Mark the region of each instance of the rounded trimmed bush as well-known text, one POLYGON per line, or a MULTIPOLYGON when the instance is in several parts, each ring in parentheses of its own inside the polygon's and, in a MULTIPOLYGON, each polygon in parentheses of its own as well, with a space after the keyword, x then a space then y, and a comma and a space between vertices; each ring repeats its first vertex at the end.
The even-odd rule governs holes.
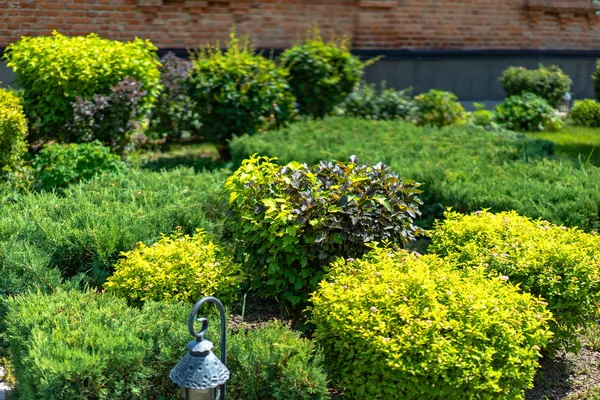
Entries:
POLYGON ((504 71, 499 80, 503 87, 507 96, 519 95, 527 92, 532 93, 546 100, 551 106, 556 107, 562 102, 565 94, 571 91, 571 82, 569 76, 564 73, 559 67, 555 66, 547 67, 541 64, 537 70, 532 70, 522 67, 510 67, 504 71))
POLYGON ((532 93, 525 92, 519 95, 510 96, 495 108, 496 117, 496 121, 500 124, 511 130, 522 131, 553 131, 559 129, 563 125, 562 120, 556 115, 552 106, 544 99, 532 93))
POLYGON ((600 236, 594 233, 586 233, 576 228, 568 228, 520 216, 514 211, 495 214, 483 211, 468 215, 448 211, 443 221, 437 223, 434 230, 429 233, 432 240, 430 250, 444 257, 453 264, 461 268, 476 268, 483 267, 491 273, 505 275, 522 290, 544 298, 554 316, 551 327, 555 335, 553 342, 564 345, 571 350, 578 350, 580 343, 576 335, 578 329, 597 322, 600 299, 600 236))
POLYGON ((431 125, 441 127, 463 122, 466 121, 467 115, 462 105, 458 102, 458 98, 452 93, 433 89, 428 92, 419 95, 414 98, 414 104, 416 108, 415 117, 415 122, 418 126, 431 125))
POLYGON ((125 170, 125 165, 121 161, 120 157, 110 152, 110 149, 99 142, 76 144, 52 144, 45 147, 37 154, 32 164, 32 168, 36 176, 34 185, 37 190, 44 191, 55 189, 63 189, 72 184, 89 179, 98 174, 103 173, 117 174, 125 170))
POLYGON ((253 51, 249 46, 248 39, 240 41, 232 32, 226 52, 222 52, 217 46, 204 48, 193 56, 192 69, 186 84, 188 88, 190 98, 194 103, 194 109, 203 124, 201 132, 206 140, 222 146, 234 135, 251 134, 276 127, 292 119, 295 113, 294 99, 286 79, 288 74, 287 70, 279 67, 272 61, 253 51))
POLYGON ((23 91, 24 108, 29 120, 31 130, 30 134, 33 139, 58 137, 65 141, 79 141, 67 129, 67 123, 73 120, 73 110, 71 105, 78 97, 89 100, 95 95, 108 95, 113 87, 126 78, 131 78, 142 84, 145 95, 142 101, 145 109, 151 104, 158 92, 160 85, 156 48, 150 41, 138 39, 126 43, 102 38, 96 34, 69 37, 54 31, 51 36, 25 37, 7 47, 4 58, 16 74, 16 82, 23 91))
POLYGON ((341 103, 359 82, 362 76, 364 66, 362 62, 350 53, 348 40, 324 42, 317 27, 309 30, 307 39, 304 44, 294 46, 284 51, 280 58, 280 64, 290 71, 288 82, 295 97, 301 114, 321 118, 330 113, 337 104, 341 103))
POLYGON ((226 250, 212 242, 202 230, 198 229, 193 237, 178 231, 168 236, 163 235, 158 242, 150 246, 140 243, 134 250, 122 253, 122 257, 115 266, 115 271, 105 284, 107 291, 114 293, 135 303, 141 303, 148 300, 162 301, 173 300, 195 302, 206 296, 215 296, 229 306, 237 300, 237 292, 243 280, 240 265, 235 263, 226 250))
POLYGON ((348 163, 323 161, 313 166, 292 162, 284 166, 274 164, 275 159, 255 156, 243 162, 241 167, 227 180, 226 187, 229 191, 233 217, 230 225, 241 249, 247 257, 245 265, 257 288, 266 296, 285 301, 296 307, 305 305, 309 293, 315 290, 330 262, 337 257, 358 257, 368 251, 370 242, 387 240, 402 246, 415 239, 423 231, 412 224, 420 214, 419 183, 401 178, 388 167, 380 163, 375 165, 360 164, 354 155, 348 163))
POLYGON ((339 260, 332 264, 330 273, 313 296, 312 320, 316 325, 315 337, 325 353, 325 362, 334 384, 344 387, 350 399, 432 399, 436 398, 523 399, 525 389, 531 386, 541 348, 545 346, 550 335, 547 324, 551 316, 543 302, 528 294, 520 292, 499 277, 489 277, 480 272, 464 273, 455 270, 436 256, 423 256, 378 247, 359 260, 339 260))
POLYGON ((573 107, 570 111, 569 116, 575 124, 588 127, 600 127, 600 102, 590 99, 584 99, 575 101, 573 107))

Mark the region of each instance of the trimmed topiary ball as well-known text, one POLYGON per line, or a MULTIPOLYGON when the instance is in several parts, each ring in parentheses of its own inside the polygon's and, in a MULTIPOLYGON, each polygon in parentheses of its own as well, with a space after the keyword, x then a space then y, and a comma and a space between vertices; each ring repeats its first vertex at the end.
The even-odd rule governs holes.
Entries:
POLYGON ((467 115, 462 105, 458 102, 458 98, 453 93, 439 90, 430 90, 429 92, 418 95, 414 99, 414 104, 416 108, 415 115, 415 123, 420 126, 431 125, 441 127, 464 122, 466 121, 467 115))
POLYGON ((319 30, 315 27, 309 31, 306 43, 291 47, 282 54, 280 60, 281 65, 289 70, 288 82, 295 97, 301 114, 321 118, 330 113, 337 104, 341 103, 359 82, 362 76, 364 66, 362 62, 350 53, 348 40, 324 42, 319 30))
POLYGON ((464 273, 457 271, 437 256, 420 256, 404 250, 394 251, 387 248, 377 248, 359 260, 340 259, 332 264, 330 272, 312 298, 312 320, 316 325, 315 337, 325 353, 325 362, 334 384, 345 388, 348 399, 501 399, 524 399, 524 389, 531 387, 540 354, 550 335, 547 324, 551 316, 542 301, 529 294, 522 293, 497 275, 489 277, 479 271, 464 273))
POLYGON ((584 100, 579 100, 575 101, 573 107, 570 112, 569 116, 575 124, 588 127, 600 127, 600 102, 590 99, 586 99, 584 100))

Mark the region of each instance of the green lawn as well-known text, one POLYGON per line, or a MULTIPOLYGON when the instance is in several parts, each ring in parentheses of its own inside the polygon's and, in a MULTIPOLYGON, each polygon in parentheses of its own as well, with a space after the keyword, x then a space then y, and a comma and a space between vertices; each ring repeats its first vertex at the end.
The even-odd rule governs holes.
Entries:
POLYGON ((556 154, 576 158, 581 157, 582 162, 589 161, 596 166, 600 166, 600 128, 591 128, 575 126, 567 126, 557 132, 548 132, 527 134, 531 137, 549 140, 556 144, 556 154))

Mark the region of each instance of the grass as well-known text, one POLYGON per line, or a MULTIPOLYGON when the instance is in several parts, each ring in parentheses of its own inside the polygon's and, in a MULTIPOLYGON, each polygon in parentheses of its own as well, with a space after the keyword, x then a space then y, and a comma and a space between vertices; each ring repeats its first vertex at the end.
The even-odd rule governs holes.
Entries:
POLYGON ((201 144, 171 145, 166 151, 149 151, 138 154, 134 160, 131 160, 134 164, 146 169, 153 171, 170 170, 183 166, 192 168, 197 172, 205 170, 212 170, 223 167, 223 163, 219 158, 219 153, 215 145, 208 143, 199 143, 201 144))
POLYGON ((527 134, 532 138, 543 139, 554 142, 557 155, 573 158, 581 158, 582 161, 588 161, 593 165, 600 166, 600 128, 591 128, 576 126, 567 126, 557 132, 548 132, 527 134))

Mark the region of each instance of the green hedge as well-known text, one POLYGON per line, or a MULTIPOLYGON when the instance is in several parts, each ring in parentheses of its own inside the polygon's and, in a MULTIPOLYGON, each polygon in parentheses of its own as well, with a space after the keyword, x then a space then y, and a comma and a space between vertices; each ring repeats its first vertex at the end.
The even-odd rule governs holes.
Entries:
MULTIPOLYGON (((179 389, 169 380, 169 372, 186 353, 185 345, 191 340, 187 328, 190 306, 149 301, 140 309, 127 306, 125 300, 110 295, 59 289, 50 295, 40 293, 12 298, 7 301, 7 329, 4 336, 10 344, 8 350, 11 371, 18 381, 18 395, 21 400, 124 399, 178 399, 179 389)), ((270 323, 256 330, 239 332, 233 335, 229 331, 227 364, 231 374, 228 398, 235 400, 317 400, 328 398, 322 355, 314 349, 314 344, 279 323, 270 323)), ((206 337, 215 344, 214 352, 219 354, 218 325, 214 320, 206 337)))
POLYGON ((181 226, 185 232, 191 233, 197 228, 202 228, 218 237, 226 207, 226 199, 220 199, 220 193, 227 173, 215 172, 196 175, 191 169, 179 169, 170 172, 158 173, 143 171, 133 171, 120 177, 106 175, 94 178, 85 183, 67 188, 62 197, 51 193, 36 193, 25 195, 18 203, 0 206, 0 286, 2 294, 10 294, 21 291, 29 287, 53 287, 57 281, 57 269, 65 277, 83 274, 88 282, 95 286, 104 282, 121 252, 132 249, 137 242, 154 243, 162 233, 173 231, 176 226, 181 226))
POLYGON ((535 218, 541 217, 554 223, 569 226, 577 226, 585 230, 597 229, 599 225, 598 209, 600 204, 600 169, 592 166, 581 165, 570 160, 550 157, 554 146, 549 142, 529 139, 521 135, 508 132, 494 133, 475 127, 419 128, 406 123, 391 121, 369 121, 358 119, 329 118, 322 121, 310 121, 293 125, 288 128, 255 136, 236 138, 231 143, 232 156, 238 162, 252 154, 278 157, 281 164, 294 160, 309 163, 332 159, 345 159, 354 154, 363 162, 382 162, 390 166, 403 177, 409 177, 423 183, 421 199, 426 203, 422 210, 425 217, 424 224, 431 224, 434 217, 441 217, 446 206, 451 206, 461 213, 489 208, 493 211, 515 210, 521 214, 535 218))

